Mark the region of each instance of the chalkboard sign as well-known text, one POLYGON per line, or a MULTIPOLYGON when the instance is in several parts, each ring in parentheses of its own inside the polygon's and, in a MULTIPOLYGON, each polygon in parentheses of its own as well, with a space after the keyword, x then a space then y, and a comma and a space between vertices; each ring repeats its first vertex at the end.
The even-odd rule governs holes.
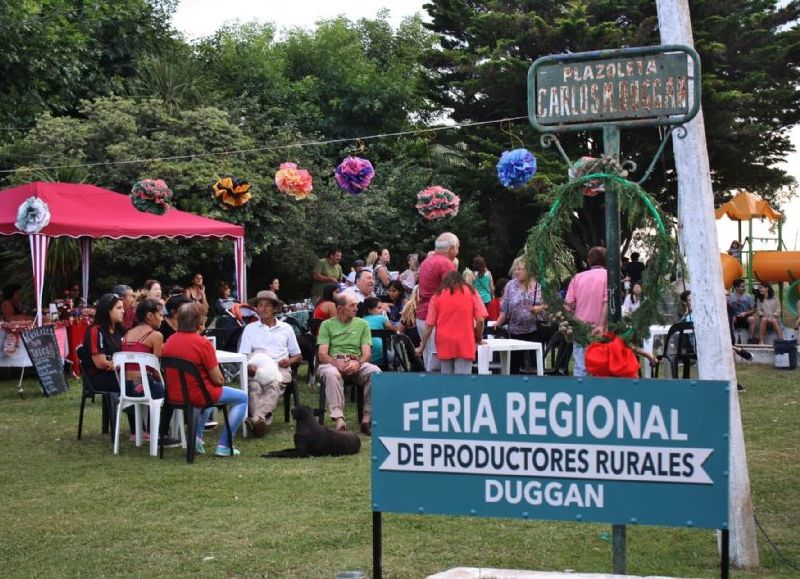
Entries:
POLYGON ((55 395, 67 391, 68 387, 64 374, 63 363, 53 326, 43 326, 24 331, 21 334, 23 343, 36 370, 45 396, 55 395))

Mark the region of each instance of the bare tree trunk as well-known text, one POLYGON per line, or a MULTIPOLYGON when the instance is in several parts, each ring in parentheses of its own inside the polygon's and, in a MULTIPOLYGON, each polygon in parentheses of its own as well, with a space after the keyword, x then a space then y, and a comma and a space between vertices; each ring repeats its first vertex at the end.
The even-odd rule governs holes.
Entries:
MULTIPOLYGON (((736 567, 751 568, 759 565, 753 510, 737 387, 737 382, 727 318, 714 213, 713 197, 702 109, 697 116, 685 126, 688 132, 684 139, 673 138, 678 180, 679 234, 682 248, 686 255, 693 300, 693 313, 698 354, 699 375, 701 379, 716 379, 728 381, 730 385, 730 437, 729 518, 731 563, 736 567)), ((680 44, 693 46, 691 22, 687 0, 656 0, 662 44, 680 44)))

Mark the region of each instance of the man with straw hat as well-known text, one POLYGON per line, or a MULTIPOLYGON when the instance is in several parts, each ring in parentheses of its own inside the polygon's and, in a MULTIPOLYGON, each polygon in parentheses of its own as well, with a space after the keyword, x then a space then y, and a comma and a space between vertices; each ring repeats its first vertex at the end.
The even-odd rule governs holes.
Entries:
POLYGON ((239 347, 239 353, 247 354, 251 362, 248 366, 249 382, 249 416, 246 420, 247 427, 258 437, 262 437, 273 420, 273 412, 285 389, 285 385, 291 381, 291 366, 302 359, 300 350, 293 328, 286 323, 276 319, 275 313, 283 307, 283 303, 273 291, 262 290, 253 298, 248 300, 248 304, 255 309, 260 320, 247 325, 243 332, 239 347), (258 363, 264 358, 263 353, 276 363, 280 376, 259 371, 258 363))

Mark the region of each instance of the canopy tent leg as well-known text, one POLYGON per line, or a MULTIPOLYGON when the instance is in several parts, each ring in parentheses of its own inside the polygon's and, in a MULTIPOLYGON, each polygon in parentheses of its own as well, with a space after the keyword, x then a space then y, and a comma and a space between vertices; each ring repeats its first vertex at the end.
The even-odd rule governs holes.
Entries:
POLYGON ((50 240, 50 236, 38 234, 29 235, 33 268, 33 275, 36 307, 37 311, 36 320, 36 325, 41 326, 43 322, 42 307, 43 289, 48 249, 50 240))
POLYGON ((92 248, 92 239, 87 237, 80 237, 80 244, 81 265, 82 285, 82 296, 84 304, 88 307, 88 295, 89 279, 90 263, 92 248))
POLYGON ((245 252, 244 237, 234 239, 235 268, 236 280, 237 298, 240 303, 246 302, 247 296, 246 275, 245 252))

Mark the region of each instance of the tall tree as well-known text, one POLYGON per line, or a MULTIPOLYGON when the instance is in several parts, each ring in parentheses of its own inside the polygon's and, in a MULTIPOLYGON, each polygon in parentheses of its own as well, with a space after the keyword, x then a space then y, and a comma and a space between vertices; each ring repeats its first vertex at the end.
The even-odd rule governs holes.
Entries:
POLYGON ((4 79, 0 89, 0 127, 28 127, 38 113, 47 111, 58 114, 75 110, 80 99, 123 92, 125 79, 134 75, 136 62, 142 55, 162 52, 176 42, 168 21, 177 0, 118 0, 114 2, 85 2, 81 0, 44 0, 36 2, 25 0, 4 0, 0 5, 0 33, 5 43, 0 55, 0 78, 4 79))
POLYGON ((258 136, 273 137, 278 134, 287 141, 293 132, 336 139, 399 130, 407 127, 411 120, 423 120, 431 113, 420 87, 424 72, 419 63, 420 54, 433 45, 432 35, 425 31, 419 18, 408 18, 394 31, 383 14, 373 20, 365 19, 354 22, 341 18, 320 22, 315 30, 291 29, 280 36, 273 25, 248 24, 224 27, 211 37, 200 42, 196 50, 206 72, 214 79, 219 102, 235 111, 242 123, 258 136))
MULTIPOLYGON (((526 80, 528 67, 540 56, 570 52, 659 44, 655 3, 643 0, 578 0, 567 3, 544 0, 513 2, 506 0, 435 0, 425 5, 431 17, 429 28, 439 35, 439 46, 425 57, 429 72, 429 97, 458 121, 480 121, 526 115, 526 80)), ((771 165, 791 151, 786 129, 798 121, 798 27, 798 1, 779 8, 774 0, 693 1, 692 6, 696 42, 703 64, 703 104, 710 128, 709 143, 715 188, 720 199, 732 187, 747 187, 770 196, 792 181, 784 171, 771 165)), ((536 144, 539 137, 524 121, 515 126, 527 146, 534 150, 540 162, 539 173, 529 187, 519 192, 506 192, 490 179, 487 170, 502 151, 510 146, 510 138, 496 128, 473 130, 463 139, 475 162, 476 171, 462 171, 463 184, 481 183, 480 205, 491 218, 490 242, 498 258, 506 260, 521 247, 526 231, 550 201, 547 192, 551 183, 566 179, 565 163, 551 150, 541 150, 536 144)), ((643 168, 649 164, 660 137, 657 129, 623 131, 622 153, 643 168)), ((603 239, 602 211, 590 203, 572 234, 572 243, 578 250, 603 239)), ((669 156, 645 186, 657 193, 669 209, 675 211, 675 181, 669 156)), ((599 153, 600 135, 585 132, 561 137, 571 157, 599 153)))

